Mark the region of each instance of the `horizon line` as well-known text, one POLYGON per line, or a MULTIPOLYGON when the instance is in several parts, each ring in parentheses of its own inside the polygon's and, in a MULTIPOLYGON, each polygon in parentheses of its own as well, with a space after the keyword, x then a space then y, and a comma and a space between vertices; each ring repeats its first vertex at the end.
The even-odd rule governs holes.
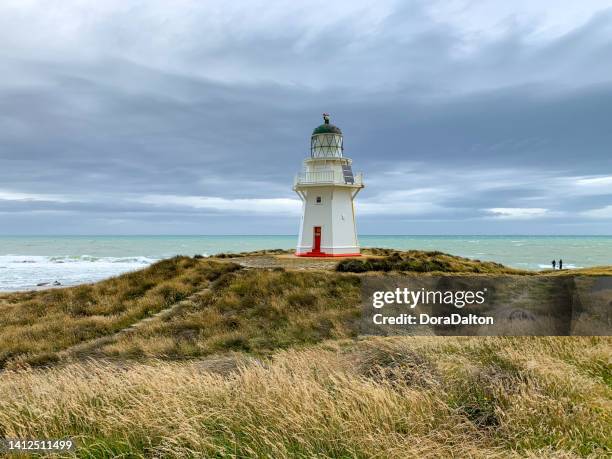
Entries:
MULTIPOLYGON (((0 234, 0 237, 298 237, 298 234, 0 234)), ((505 234, 362 234, 358 237, 612 237, 612 234, 530 234, 509 233, 505 234)))

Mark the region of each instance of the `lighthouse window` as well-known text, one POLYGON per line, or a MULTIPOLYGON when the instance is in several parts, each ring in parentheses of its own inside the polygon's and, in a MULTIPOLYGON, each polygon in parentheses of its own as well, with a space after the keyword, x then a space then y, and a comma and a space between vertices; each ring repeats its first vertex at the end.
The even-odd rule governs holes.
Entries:
POLYGON ((315 201, 317 205, 318 204, 321 204, 322 202, 322 198, 321 196, 317 196, 315 201))

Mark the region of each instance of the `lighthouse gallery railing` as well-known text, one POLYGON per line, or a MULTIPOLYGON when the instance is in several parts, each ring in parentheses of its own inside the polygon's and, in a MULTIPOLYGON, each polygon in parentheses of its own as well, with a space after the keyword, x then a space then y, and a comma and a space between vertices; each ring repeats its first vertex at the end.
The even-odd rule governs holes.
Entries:
POLYGON ((352 182, 340 171, 329 170, 304 172, 297 174, 294 181, 294 185, 305 184, 339 184, 362 185, 363 179, 362 173, 358 173, 354 175, 352 182))

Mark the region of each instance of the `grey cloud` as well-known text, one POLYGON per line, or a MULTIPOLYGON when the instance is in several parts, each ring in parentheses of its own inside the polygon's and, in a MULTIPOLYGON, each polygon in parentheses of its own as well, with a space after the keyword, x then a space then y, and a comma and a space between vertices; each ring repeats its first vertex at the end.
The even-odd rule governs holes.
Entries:
MULTIPOLYGON (((602 58, 612 45, 612 11, 593 11, 592 19, 554 39, 534 41, 529 26, 508 27, 501 36, 476 40, 454 25, 432 14, 426 2, 412 2, 406 6, 386 5, 374 19, 367 8, 356 8, 318 25, 307 10, 300 19, 293 16, 294 4, 287 13, 251 19, 243 12, 220 12, 215 23, 204 6, 192 5, 188 11, 167 11, 155 4, 147 14, 138 3, 73 29, 82 39, 82 49, 59 38, 36 47, 5 18, 1 35, 11 44, 0 64, 0 152, 0 192, 74 196, 72 203, 0 199, 0 232, 15 233, 35 226, 47 232, 145 232, 155 220, 161 232, 197 233, 234 232, 233 217, 244 215, 245 232, 296 232, 295 216, 280 209, 273 218, 242 210, 235 205, 200 208, 142 201, 147 196, 209 197, 230 202, 247 199, 296 199, 291 191, 292 177, 307 154, 310 130, 319 122, 319 112, 329 111, 345 133, 346 152, 365 173, 368 187, 361 195, 360 231, 374 233, 441 232, 440 221, 449 222, 443 232, 607 232, 605 207, 612 203, 612 191, 589 193, 574 187, 568 177, 612 175, 610 158, 612 103, 612 61, 602 58), (546 215, 516 223, 490 220, 492 208, 543 208, 551 211, 546 215)), ((76 16, 64 6, 56 13, 70 21, 76 16)), ((22 13, 44 22, 44 11, 22 13)), ((32 30, 33 37, 45 38, 45 31, 32 30)))

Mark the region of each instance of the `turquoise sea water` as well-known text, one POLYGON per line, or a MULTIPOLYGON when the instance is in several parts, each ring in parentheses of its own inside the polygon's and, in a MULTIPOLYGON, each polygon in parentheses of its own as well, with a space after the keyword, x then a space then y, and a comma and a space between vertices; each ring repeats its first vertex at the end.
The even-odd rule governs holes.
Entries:
MULTIPOLYGON (((270 248, 295 248, 297 236, 60 236, 56 237, 0 236, 0 291, 29 289, 40 283, 59 281, 64 286, 93 281, 143 267, 157 260, 179 254, 188 255, 200 254, 207 255, 223 252, 236 252, 270 248)), ((383 236, 367 235, 360 237, 361 247, 383 247, 401 249, 437 250, 470 258, 498 262, 518 268, 537 270, 550 267, 551 260, 562 258, 566 268, 612 265, 612 236, 383 236)))

